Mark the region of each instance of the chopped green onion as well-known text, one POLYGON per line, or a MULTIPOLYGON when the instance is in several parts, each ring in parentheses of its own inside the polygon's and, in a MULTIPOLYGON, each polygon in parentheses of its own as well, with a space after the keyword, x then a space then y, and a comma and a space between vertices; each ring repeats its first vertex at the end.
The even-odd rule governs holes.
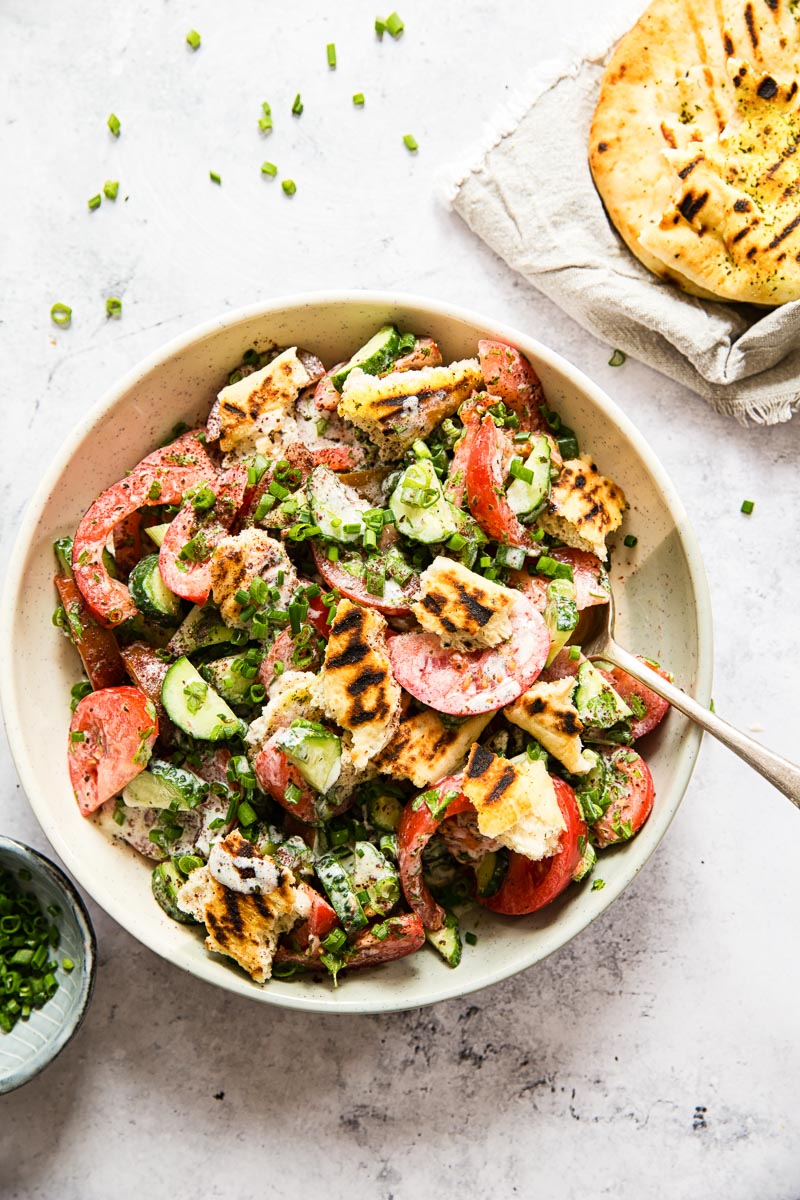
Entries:
POLYGON ((467 931, 464 936, 464 940, 468 945, 473 946, 477 945, 478 941, 478 937, 475 933, 471 931, 467 931))
POLYGON ((270 177, 274 177, 277 175, 278 169, 275 164, 268 161, 265 161, 261 166, 261 173, 270 177))
POLYGON ((192 29, 186 34, 186 41, 193 50, 197 50, 201 44, 201 35, 196 30, 192 29))
POLYGON ((579 660, 581 652, 579 646, 573 645, 569 647, 568 653, 568 657, 570 661, 575 661, 579 660))
POLYGON ((211 181, 217 185, 221 185, 221 176, 217 173, 213 171, 209 171, 209 176, 211 181))
POLYGON ((297 785, 292 782, 289 782, 286 787, 284 793, 284 798, 289 805, 294 805, 298 802, 302 795, 301 790, 297 785))
POLYGON ((333 545, 329 545, 326 549, 327 559, 334 562, 339 560, 339 550, 337 546, 333 545))
POLYGON ((101 205, 102 199, 101 195, 97 194, 89 199, 87 203, 90 210, 96 210, 101 205))
POLYGON ((574 579, 572 566, 568 563, 562 563, 546 555, 541 555, 537 561, 536 566, 536 571, 538 574, 545 575, 551 578, 557 579, 561 578, 570 580, 574 579))
POLYGON ((245 825, 251 825, 257 821, 257 814, 249 802, 246 799, 241 801, 238 808, 238 819, 240 824, 245 825))
POLYGON ((335 69, 337 64, 335 43, 329 43, 326 48, 328 65, 330 69, 335 69))
POLYGON ((621 349, 615 349, 608 363, 609 366, 614 367, 618 367, 622 365, 626 362, 626 355, 621 349))
POLYGON ((524 466, 522 459, 518 457, 512 458, 509 470, 511 475, 525 483, 529 484, 533 482, 534 474, 532 470, 524 466))
POLYGON ((392 12, 385 20, 385 27, 392 37, 396 39, 401 35, 404 29, 404 24, 397 12, 392 12))
POLYGON ((597 891, 602 890, 605 886, 605 882, 603 878, 598 878, 593 881, 591 889, 593 891, 597 891))
POLYGON ((329 951, 335 952, 342 948, 346 943, 346 936, 344 932, 340 927, 335 927, 327 937, 322 940, 322 946, 329 951))
POLYGON ((50 315, 53 322, 60 326, 65 327, 70 326, 72 315, 72 308, 60 302, 56 302, 51 306, 50 315))
POLYGON ((354 105, 360 107, 364 106, 365 102, 365 98, 363 92, 358 92, 353 95, 352 99, 354 105))
POLYGON ((740 511, 745 514, 749 515, 753 512, 754 506, 754 502, 750 500, 744 500, 741 505, 740 511))
POLYGON ((301 115, 304 109, 304 106, 301 100, 301 95, 299 92, 296 96, 292 105, 292 114, 297 116, 301 115))
POLYGON ((262 107, 262 111, 265 116, 271 116, 271 107, 268 102, 264 101, 261 106, 262 107))
POLYGON ((269 493, 265 493, 260 499, 256 508, 253 518, 254 522, 258 522, 262 521, 275 505, 275 497, 269 493))
POLYGON ((291 196, 295 194, 297 190, 296 184, 292 179, 287 179, 282 181, 281 187, 285 194, 291 196))
POLYGON ((75 965, 74 961, 70 958, 66 957, 62 960, 62 967, 65 971, 69 972, 73 970, 75 965))
POLYGON ((577 439, 572 430, 563 428, 561 433, 557 437, 557 443, 563 459, 568 460, 577 458, 579 455, 579 445, 577 439))
POLYGON ((122 303, 121 299, 114 297, 109 297, 106 301, 106 311, 107 317, 118 319, 121 317, 122 309, 122 303))
POLYGON ((624 545, 629 548, 632 548, 636 546, 638 542, 638 539, 635 535, 629 534, 624 537, 624 545))
POLYGON ((445 544, 447 548, 456 552, 461 550, 467 545, 467 538, 458 533, 454 533, 445 544))
POLYGON ((410 134, 406 134, 403 138, 403 143, 410 152, 416 153, 418 149, 418 144, 414 136, 410 134))
POLYGON ((380 18, 376 18, 374 25, 375 31, 379 39, 382 39, 383 35, 386 30, 386 24, 384 20, 380 18))
POLYGON ((115 138, 120 137, 121 123, 118 117, 112 112, 109 116, 107 122, 108 127, 115 138))
POLYGON ((107 199, 115 201, 117 197, 119 189, 119 181, 113 181, 109 180, 104 183, 103 188, 103 192, 107 199))

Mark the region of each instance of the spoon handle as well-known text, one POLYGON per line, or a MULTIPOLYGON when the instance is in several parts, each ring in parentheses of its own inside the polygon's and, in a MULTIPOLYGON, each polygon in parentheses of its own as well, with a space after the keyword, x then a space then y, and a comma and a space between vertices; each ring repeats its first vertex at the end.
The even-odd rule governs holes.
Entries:
POLYGON ((614 642, 598 658, 611 662, 648 687, 725 745, 758 772, 800 809, 800 766, 771 751, 709 710, 614 642))

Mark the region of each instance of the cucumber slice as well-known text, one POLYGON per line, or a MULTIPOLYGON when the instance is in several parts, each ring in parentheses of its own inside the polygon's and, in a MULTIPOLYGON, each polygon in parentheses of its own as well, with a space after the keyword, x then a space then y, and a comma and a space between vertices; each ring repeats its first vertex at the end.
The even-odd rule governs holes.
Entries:
POLYGON ((476 870, 476 886, 478 895, 485 897, 496 895, 503 883, 508 867, 509 859, 507 851, 502 849, 485 854, 476 870))
POLYGON ((153 554, 145 557, 138 562, 130 573, 128 584, 133 600, 144 615, 154 620, 169 624, 178 624, 181 612, 181 599, 166 587, 160 572, 158 554, 153 554))
POLYGON ((332 376, 332 381, 337 391, 341 392, 346 378, 355 367, 359 367, 367 374, 376 375, 387 368, 400 352, 400 333, 394 325, 386 324, 351 358, 349 362, 332 376))
POLYGON ((431 459, 418 459, 405 469, 392 494, 389 503, 398 531, 408 537, 424 544, 439 543, 446 541, 459 530, 456 511, 443 495, 441 485, 431 459), (414 496, 420 497, 421 501, 415 501, 414 496))
POLYGON ((223 622, 217 609, 212 605, 205 606, 196 606, 192 608, 169 642, 167 649, 175 656, 187 655, 212 645, 230 643, 232 630, 223 622))
POLYGON ((368 806, 368 818, 372 825, 381 830, 392 834, 397 830, 404 807, 402 800, 396 796, 382 791, 369 799, 368 806))
POLYGON ((348 933, 353 933, 362 929, 369 923, 351 877, 335 854, 325 854, 316 861, 316 873, 341 924, 348 933))
POLYGON ((400 899, 400 881, 397 867, 377 848, 369 841, 356 841, 354 848, 354 865, 352 875, 353 883, 358 891, 365 890, 370 900, 364 905, 365 911, 369 917, 387 915, 400 899))
POLYGON ((200 740, 216 741, 225 739, 246 731, 246 724, 238 719, 223 699, 212 689, 186 657, 182 657, 168 668, 162 684, 161 699, 167 713, 176 725, 186 733, 200 740))
POLYGON ((154 542, 159 549, 162 544, 167 531, 169 527, 169 522, 163 524, 146 527, 145 531, 150 539, 154 542))
POLYGON ((235 668, 235 665, 243 661, 242 656, 233 655, 214 660, 198 667, 202 676, 229 705, 236 706, 249 705, 249 693, 251 685, 258 680, 252 678, 248 678, 235 668))
POLYGON ((426 929, 426 939, 440 954, 452 969, 457 967, 461 961, 462 953, 462 942, 457 917, 453 914, 447 914, 445 921, 441 929, 436 931, 426 929))
POLYGON ((308 480, 307 493, 314 524, 319 527, 324 537, 346 544, 360 542, 364 532, 363 514, 368 506, 354 490, 343 485, 328 467, 315 467, 308 480))
POLYGON ((620 721, 633 715, 632 711, 622 698, 594 665, 586 659, 580 666, 577 673, 577 686, 574 695, 574 703, 580 719, 584 725, 596 729, 606 729, 620 721))
POLYGON ((549 666, 566 643, 571 633, 578 624, 577 594, 574 582, 563 578, 557 578, 549 582, 546 589, 546 602, 543 614, 551 639, 551 646, 545 665, 549 666))
POLYGON ((180 923, 190 925, 198 924, 194 917, 179 908, 177 902, 177 893, 185 880, 173 863, 168 860, 157 865, 152 872, 151 884, 153 895, 159 905, 168 917, 180 923))
POLYGON ((276 739, 275 745, 285 753, 309 785, 322 794, 326 794, 337 783, 341 770, 341 739, 323 726, 315 722, 299 719, 293 721, 288 729, 283 730, 276 739))
POLYGON ((532 451, 523 465, 523 470, 531 473, 532 479, 513 478, 506 490, 506 498, 513 511, 519 516, 528 516, 537 513, 549 498, 550 490, 551 447, 548 439, 540 435, 534 442, 532 451))
POLYGON ((142 772, 122 790, 123 801, 127 807, 181 810, 192 810, 208 796, 209 785, 190 771, 162 760, 151 759, 146 770, 142 772))

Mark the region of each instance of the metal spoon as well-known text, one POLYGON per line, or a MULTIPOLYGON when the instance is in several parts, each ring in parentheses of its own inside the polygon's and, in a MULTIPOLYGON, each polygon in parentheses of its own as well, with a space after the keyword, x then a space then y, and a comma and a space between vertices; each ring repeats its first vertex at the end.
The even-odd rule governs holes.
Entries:
POLYGON ((610 594, 609 604, 593 609, 598 626, 597 632, 582 641, 582 652, 588 659, 600 659, 620 668, 635 679, 645 685, 721 742, 757 771, 800 808, 800 766, 769 750, 713 713, 616 643, 613 636, 615 615, 613 594, 610 594))

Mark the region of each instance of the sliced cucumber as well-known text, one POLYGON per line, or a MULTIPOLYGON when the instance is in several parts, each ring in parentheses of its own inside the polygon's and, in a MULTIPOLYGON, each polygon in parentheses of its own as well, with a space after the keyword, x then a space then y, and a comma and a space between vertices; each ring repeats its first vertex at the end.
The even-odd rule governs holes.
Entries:
POLYGON ((168 917, 182 924, 198 924, 194 917, 180 909, 177 902, 177 893, 185 880, 172 861, 168 860, 157 865, 153 870, 151 883, 153 895, 159 905, 168 917))
POLYGON ((145 531, 150 539, 154 542, 156 546, 160 548, 162 544, 167 531, 169 527, 169 522, 163 524, 146 527, 145 531))
POLYGON ((402 800, 398 797, 386 792, 381 792, 370 798, 367 809, 370 822, 378 829, 391 833, 397 831, 404 806, 402 800))
POLYGON ((146 770, 137 775, 122 791, 123 801, 127 807, 181 810, 192 810, 208 796, 209 784, 186 769, 158 759, 151 759, 146 770))
POLYGON ((548 667, 565 644, 578 622, 577 595, 574 581, 557 577, 549 582, 546 589, 546 602, 543 614, 551 639, 551 646, 546 662, 548 667))
POLYGON ((440 543, 446 541, 458 531, 458 521, 455 509, 443 495, 441 484, 430 459, 418 459, 406 468, 399 480, 390 498, 389 505, 399 532, 412 539, 425 544, 440 543))
POLYGON ((212 645, 230 643, 232 631, 222 620, 217 609, 212 605, 198 606, 192 608, 169 642, 167 649, 175 656, 187 655, 212 645))
POLYGON ((454 914, 448 913, 441 929, 436 931, 426 930, 426 939, 440 954, 450 967, 454 968, 459 965, 462 955, 462 941, 457 918, 454 914))
POLYGON ((312 472, 307 483, 307 493, 314 524, 318 526, 324 537, 346 544, 360 542, 364 532, 363 514, 369 506, 354 490, 342 484, 333 471, 324 466, 318 466, 312 472))
POLYGON ((332 381, 337 391, 341 392, 346 378, 355 367, 359 367, 367 374, 376 375, 385 370, 400 354, 400 333, 394 325, 388 324, 380 329, 345 365, 332 376, 332 381))
POLYGON ((369 923, 351 877, 338 857, 333 854, 325 854, 316 861, 316 873, 341 924, 348 933, 354 933, 364 928, 369 923))
POLYGON ((476 886, 478 895, 485 897, 496 895, 502 884, 508 869, 509 858, 507 851, 502 849, 487 853, 481 860, 476 870, 476 886))
POLYGON ((316 722, 299 719, 293 721, 288 729, 282 730, 276 739, 276 746, 285 753, 309 785, 322 794, 326 794, 336 783, 341 773, 341 739, 335 734, 316 722))
POLYGON ((514 477, 506 490, 506 498, 513 511, 519 516, 527 516, 537 513, 547 500, 550 492, 551 447, 547 438, 542 435, 536 438, 531 452, 522 467, 525 477, 514 477))
POLYGON ((574 702, 579 717, 583 724, 595 729, 606 729, 620 721, 633 715, 632 710, 601 673, 590 661, 586 660, 580 666, 577 673, 577 685, 574 695, 574 702))
POLYGON ((364 905, 365 911, 369 917, 387 915, 399 901, 401 892, 399 875, 396 866, 376 847, 369 841, 356 841, 354 848, 354 865, 352 875, 353 882, 357 890, 366 890, 370 900, 364 905))
POLYGON ((236 706, 248 705, 250 689, 255 680, 247 677, 235 667, 244 661, 242 656, 233 655, 214 660, 198 667, 202 676, 229 705, 236 706))
POLYGON ((154 620, 169 624, 175 624, 179 621, 181 612, 181 599, 166 587, 159 568, 159 558, 156 553, 145 557, 138 562, 130 573, 128 584, 133 600, 144 615, 154 620))
POLYGON ((213 741, 223 740, 246 731, 245 723, 238 719, 224 700, 212 689, 186 657, 182 657, 168 668, 162 684, 161 699, 167 713, 177 726, 191 736, 200 740, 213 741))

